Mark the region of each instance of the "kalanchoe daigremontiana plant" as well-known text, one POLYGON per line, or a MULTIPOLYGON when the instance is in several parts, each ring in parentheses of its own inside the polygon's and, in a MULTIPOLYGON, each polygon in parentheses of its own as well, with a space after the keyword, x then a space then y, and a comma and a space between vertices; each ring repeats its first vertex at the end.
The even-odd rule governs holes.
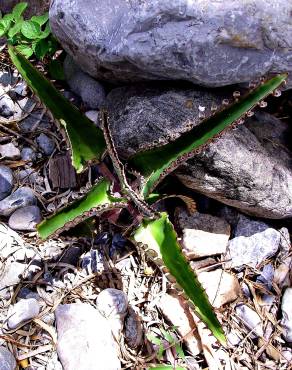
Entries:
POLYGON ((44 78, 26 59, 10 47, 9 53, 13 62, 28 84, 56 118, 65 128, 71 148, 72 162, 77 172, 81 172, 89 161, 99 161, 101 171, 105 176, 98 181, 88 192, 84 197, 62 209, 38 225, 38 234, 44 239, 50 236, 57 235, 80 222, 93 215, 102 216, 103 212, 123 207, 140 214, 140 219, 136 214, 136 219, 140 220, 140 225, 132 232, 131 239, 144 248, 146 254, 160 267, 174 287, 182 293, 190 305, 209 328, 221 344, 226 344, 224 333, 208 299, 195 274, 184 255, 178 242, 176 233, 167 213, 157 211, 155 207, 156 202, 161 198, 159 194, 152 193, 159 182, 180 164, 208 145, 228 129, 235 128, 244 121, 245 117, 251 115, 252 109, 258 105, 265 106, 264 100, 269 94, 279 95, 279 88, 285 81, 287 74, 278 75, 262 82, 247 94, 239 100, 237 91, 234 95, 235 100, 229 105, 218 112, 213 113, 208 117, 197 127, 192 128, 177 139, 163 146, 139 153, 130 158, 127 165, 140 174, 143 179, 143 184, 139 190, 136 184, 130 182, 123 164, 119 158, 111 135, 108 115, 105 110, 101 110, 102 124, 102 129, 97 128, 62 96, 49 81, 44 78), (101 160, 106 154, 111 158, 115 173, 111 173, 101 160), (121 193, 120 197, 114 196, 111 192, 114 183, 121 193))

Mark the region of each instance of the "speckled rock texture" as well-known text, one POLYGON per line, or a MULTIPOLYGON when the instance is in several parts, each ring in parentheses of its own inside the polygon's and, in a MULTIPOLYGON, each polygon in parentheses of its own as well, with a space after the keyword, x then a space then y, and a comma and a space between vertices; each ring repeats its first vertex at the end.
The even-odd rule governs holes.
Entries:
POLYGON ((139 80, 178 79, 187 80, 201 85, 214 87, 249 81, 255 77, 270 72, 292 71, 292 33, 291 20, 292 2, 284 0, 196 0, 144 0, 86 0, 86 7, 83 0, 53 0, 50 10, 50 20, 53 32, 66 50, 70 53, 83 70, 95 77, 113 81, 135 81, 139 80))
MULTIPOLYGON (((180 166, 175 172, 184 185, 228 205, 235 207, 250 215, 272 219, 292 217, 292 153, 288 150, 289 125, 266 113, 258 110, 255 116, 251 118, 236 130, 227 132, 201 152, 180 166)), ((107 104, 111 119, 111 129, 120 157, 127 158, 143 148, 150 148, 156 141, 156 145, 162 145, 179 136, 191 126, 197 126, 200 122, 200 109, 205 108, 204 113, 208 114, 212 105, 219 105, 223 97, 215 92, 182 88, 172 88, 150 87, 146 84, 139 86, 117 88, 111 91, 107 97, 107 104)))

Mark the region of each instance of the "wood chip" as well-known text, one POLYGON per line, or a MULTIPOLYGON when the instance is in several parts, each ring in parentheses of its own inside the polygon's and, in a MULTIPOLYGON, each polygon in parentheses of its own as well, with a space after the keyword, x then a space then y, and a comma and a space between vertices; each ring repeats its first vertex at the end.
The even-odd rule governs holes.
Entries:
POLYGON ((67 155, 58 156, 52 159, 49 164, 49 178, 52 182, 52 186, 54 189, 59 188, 66 189, 70 188, 74 188, 77 186, 77 182, 76 173, 72 165, 70 155, 66 154, 67 155))

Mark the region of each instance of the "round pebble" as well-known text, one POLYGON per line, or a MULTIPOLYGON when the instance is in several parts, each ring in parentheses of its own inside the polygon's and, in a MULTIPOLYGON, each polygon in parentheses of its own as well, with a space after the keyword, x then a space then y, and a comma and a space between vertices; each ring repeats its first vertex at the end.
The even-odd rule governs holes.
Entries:
POLYGON ((50 138, 46 135, 42 133, 36 139, 36 141, 39 147, 44 153, 44 154, 48 156, 52 154, 55 148, 55 142, 50 138))
POLYGON ((18 189, 10 195, 4 199, 0 201, 0 215, 3 216, 10 216, 13 212, 22 207, 33 205, 36 205, 37 201, 37 200, 31 188, 27 187, 23 187, 18 189))
POLYGON ((124 317, 127 311, 128 307, 128 302, 127 295, 122 291, 117 289, 111 288, 107 288, 102 291, 98 296, 96 302, 97 307, 100 312, 104 317, 111 318, 119 318, 124 317))
POLYGON ((27 231, 32 231, 36 230, 36 226, 42 219, 41 213, 39 207, 37 206, 27 206, 16 210, 10 217, 8 223, 10 228, 14 230, 27 231))
POLYGON ((11 193, 13 184, 13 174, 12 170, 8 167, 6 166, 0 165, 0 200, 4 199, 6 197, 11 193))

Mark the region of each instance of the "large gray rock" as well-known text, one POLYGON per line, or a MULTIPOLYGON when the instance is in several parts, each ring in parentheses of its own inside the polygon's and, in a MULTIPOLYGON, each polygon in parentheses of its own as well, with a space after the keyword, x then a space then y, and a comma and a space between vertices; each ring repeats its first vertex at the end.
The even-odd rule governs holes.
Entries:
POLYGON ((292 71, 292 42, 291 19, 292 3, 285 0, 237 0, 202 0, 198 1, 180 0, 134 0, 130 1, 126 0, 87 0, 85 5, 83 0, 54 0, 51 5, 50 18, 52 29, 64 48, 71 54, 84 71, 96 77, 116 81, 127 81, 167 79, 181 79, 207 86, 219 86, 248 81, 257 76, 271 72, 292 71))
MULTIPOLYGON (((292 216, 292 172, 291 168, 292 154, 285 145, 285 141, 288 136, 289 125, 264 112, 258 112, 254 118, 249 119, 246 123, 236 130, 227 132, 219 139, 177 169, 176 174, 185 185, 210 197, 237 208, 246 213, 264 218, 287 218, 292 216)), ((118 151, 122 157, 126 158, 140 150, 152 147, 154 142, 164 144, 177 137, 184 131, 200 123, 202 114, 208 115, 212 106, 220 104, 223 96, 216 92, 183 89, 159 88, 151 88, 147 85, 136 87, 125 87, 112 90, 106 98, 111 120, 111 128, 118 151)))
POLYGON ((64 370, 78 369, 81 370, 94 370, 98 369, 107 370, 118 370, 122 367, 117 356, 116 346, 111 333, 110 328, 105 318, 96 310, 88 304, 67 304, 58 306, 55 313, 56 317, 58 337, 57 349, 59 358, 62 363, 64 370))

